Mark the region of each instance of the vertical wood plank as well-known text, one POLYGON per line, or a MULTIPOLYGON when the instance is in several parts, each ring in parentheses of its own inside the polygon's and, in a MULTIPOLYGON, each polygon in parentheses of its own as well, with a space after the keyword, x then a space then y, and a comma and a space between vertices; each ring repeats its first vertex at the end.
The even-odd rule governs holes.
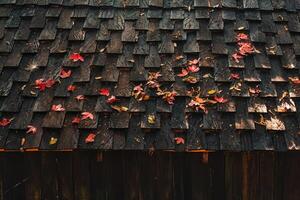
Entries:
POLYGON ((241 200, 242 198, 242 160, 241 153, 237 153, 227 152, 225 154, 225 183, 226 199, 229 200, 241 200))
POLYGON ((123 180, 124 186, 124 199, 127 200, 137 200, 141 199, 141 194, 140 173, 140 169, 141 171, 140 164, 140 158, 141 152, 135 152, 137 151, 133 152, 124 152, 123 160, 124 178, 124 182, 123 180))
POLYGON ((284 182, 283 180, 284 192, 283 191, 284 196, 283 199, 290 200, 298 200, 300 196, 299 184, 300 176, 300 172, 299 168, 300 164, 300 156, 297 154, 300 154, 295 152, 291 152, 285 157, 287 157, 286 162, 284 173, 284 182))
POLYGON ((224 199, 225 195, 225 165, 224 161, 225 157, 223 152, 212 152, 214 153, 209 153, 209 163, 212 182, 211 185, 212 195, 211 199, 213 200, 217 200, 224 199))
POLYGON ((24 165, 24 154, 20 153, 5 153, 4 160, 4 172, 3 170, 4 178, 4 199, 7 200, 19 200, 24 198, 25 194, 25 185, 28 181, 28 177, 24 176, 24 171, 22 167, 20 167, 24 165))
POLYGON ((155 154, 156 158, 153 167, 155 167, 156 171, 156 175, 155 175, 157 179, 155 188, 156 194, 155 199, 160 200, 173 199, 173 181, 173 171, 172 158, 170 153, 162 152, 155 154))
POLYGON ((155 162, 155 155, 149 152, 147 152, 142 155, 141 166, 141 174, 142 194, 142 199, 145 200, 155 200, 155 183, 157 179, 157 178, 155 175, 154 160, 155 162))
MULTIPOLYGON (((271 154, 274 154, 274 165, 273 163, 274 177, 273 181, 274 187, 274 200, 281 200, 283 199, 284 185, 284 172, 286 164, 286 153, 279 152, 273 153, 275 152, 271 152, 271 154)), ((265 158, 268 155, 264 155, 265 158)), ((261 181, 260 186, 262 183, 261 181)), ((262 157, 261 161, 263 159, 262 157)), ((270 180, 269 180, 270 182, 272 181, 270 180)), ((262 176, 261 179, 263 178, 262 176)))
POLYGON ((73 170, 72 168, 73 164, 72 159, 73 152, 57 152, 57 158, 56 156, 57 164, 57 168, 58 184, 58 188, 60 195, 63 200, 73 200, 74 198, 73 178, 73 170))
POLYGON ((28 153, 24 153, 25 159, 24 167, 26 172, 26 177, 28 177, 28 180, 25 185, 25 195, 23 198, 27 200, 41 200, 41 195, 42 191, 41 184, 41 154, 37 152, 32 152, 28 153))
POLYGON ((185 180, 185 173, 186 171, 184 169, 185 163, 185 159, 184 159, 186 154, 182 153, 174 153, 173 155, 172 153, 173 161, 173 167, 174 171, 173 180, 173 186, 174 200, 180 200, 184 199, 185 192, 184 188, 185 180))
POLYGON ((255 199, 259 199, 259 187, 258 189, 259 184, 260 168, 259 169, 260 164, 260 160, 259 153, 253 152, 248 152, 243 154, 243 159, 246 159, 247 165, 247 176, 248 180, 246 184, 247 184, 248 191, 247 195, 249 200, 255 199))
POLYGON ((55 152, 41 152, 40 151, 42 159, 41 157, 42 162, 41 167, 42 179, 41 177, 42 185, 42 199, 45 200, 54 200, 59 199, 58 183, 57 176, 56 154, 55 152))
POLYGON ((98 151, 94 153, 92 153, 91 160, 91 198, 97 200, 102 200, 106 199, 106 195, 107 189, 106 185, 105 176, 106 172, 104 167, 104 163, 107 162, 107 157, 111 156, 109 152, 102 152, 98 151))
POLYGON ((211 189, 210 177, 210 173, 209 164, 205 161, 204 163, 203 157, 203 153, 191 153, 186 155, 187 159, 185 170, 186 171, 186 175, 187 181, 186 179, 185 195, 185 199, 187 199, 198 200, 196 199, 206 200, 210 199, 211 193, 210 189, 211 189))
POLYGON ((0 200, 4 200, 4 184, 3 186, 4 180, 4 154, 2 153, 0 153, 0 200))
POLYGON ((105 180, 107 184, 107 191, 108 197, 106 197, 110 200, 119 200, 124 198, 124 189, 123 184, 127 184, 123 182, 124 170, 122 166, 122 159, 124 159, 122 151, 113 151, 115 152, 110 152, 110 156, 108 156, 107 160, 105 160, 109 162, 105 162, 105 167, 106 175, 105 180))
POLYGON ((74 152, 73 159, 73 177, 74 183, 73 181, 74 187, 74 199, 77 200, 90 200, 91 196, 90 191, 90 162, 89 164, 90 159, 89 152, 85 152, 77 151, 79 152, 74 152))
POLYGON ((249 168, 250 154, 248 153, 242 153, 242 199, 245 200, 249 200, 249 182, 248 184, 249 180, 248 173, 249 168))
MULTIPOLYGON (((274 152, 261 152, 258 154, 259 160, 259 169, 254 171, 253 173, 258 173, 259 170, 259 182, 255 186, 256 189, 260 191, 260 195, 256 198, 263 200, 273 200, 274 198, 275 191, 274 184, 276 184, 275 177, 276 176, 280 176, 280 175, 282 168, 280 167, 276 170, 280 170, 278 172, 274 171, 278 165, 276 166, 274 154, 274 152)), ((279 177, 277 184, 282 184, 281 178, 279 177)), ((279 191, 277 192, 280 192, 280 190, 278 187, 279 191)), ((277 198, 280 199, 280 197, 277 198)))

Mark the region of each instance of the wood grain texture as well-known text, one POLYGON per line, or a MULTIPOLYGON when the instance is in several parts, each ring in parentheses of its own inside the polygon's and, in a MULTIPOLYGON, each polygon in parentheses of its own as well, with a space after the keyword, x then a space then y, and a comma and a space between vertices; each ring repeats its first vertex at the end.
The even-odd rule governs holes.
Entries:
POLYGON ((281 152, 246 152, 242 153, 232 152, 178 153, 158 151, 152 152, 130 151, 97 151, 63 152, 48 152, 0 153, 0 200, 18 200, 23 199, 38 200, 42 199, 57 200, 69 200, 78 199, 91 200, 95 199, 104 200, 155 200, 159 199, 168 200, 236 200, 297 200, 299 196, 298 183, 300 176, 298 168, 300 161, 298 152, 285 153, 281 152))

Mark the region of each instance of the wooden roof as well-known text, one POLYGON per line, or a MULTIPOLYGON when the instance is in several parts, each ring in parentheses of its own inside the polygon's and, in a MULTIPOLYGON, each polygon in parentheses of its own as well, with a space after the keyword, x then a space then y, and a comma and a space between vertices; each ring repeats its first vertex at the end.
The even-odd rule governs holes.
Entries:
POLYGON ((46 150, 97 149, 138 149, 199 150, 294 150, 300 148, 299 132, 300 86, 299 74, 300 60, 300 0, 100 0, 0 0, 0 123, 0 149, 7 150, 33 149, 46 150), (84 61, 73 61, 69 58, 79 53, 84 61), (73 122, 75 117, 79 118, 79 124, 73 122), (98 92, 105 89, 104 95, 98 92), (87 119, 82 118, 88 113, 87 119), (69 86, 75 86, 72 90, 69 86))

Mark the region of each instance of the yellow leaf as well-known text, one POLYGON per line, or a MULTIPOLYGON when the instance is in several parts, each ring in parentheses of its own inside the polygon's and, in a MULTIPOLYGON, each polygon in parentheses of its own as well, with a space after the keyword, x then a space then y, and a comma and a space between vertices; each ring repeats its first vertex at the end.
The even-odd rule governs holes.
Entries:
POLYGON ((124 112, 128 111, 128 108, 124 106, 115 106, 113 105, 110 107, 118 111, 119 112, 124 112))
POLYGON ((213 89, 209 90, 207 93, 210 95, 215 94, 217 91, 213 89))
POLYGON ((149 115, 148 116, 148 123, 151 124, 155 124, 156 119, 155 116, 156 115, 151 115, 153 114, 149 115))
POLYGON ((53 137, 51 137, 49 143, 51 145, 52 145, 56 144, 58 139, 53 137))

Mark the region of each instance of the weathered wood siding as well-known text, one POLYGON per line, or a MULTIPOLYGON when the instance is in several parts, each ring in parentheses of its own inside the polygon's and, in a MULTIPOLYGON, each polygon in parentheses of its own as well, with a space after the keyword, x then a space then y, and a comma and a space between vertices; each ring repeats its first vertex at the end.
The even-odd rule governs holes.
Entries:
POLYGON ((243 153, 185 153, 155 152, 152 156, 148 152, 125 151, 121 152, 42 152, 20 153, 0 153, 0 200, 90 200, 169 200, 280 200, 298 200, 300 196, 300 154, 295 152, 283 153, 265 152, 243 153))

